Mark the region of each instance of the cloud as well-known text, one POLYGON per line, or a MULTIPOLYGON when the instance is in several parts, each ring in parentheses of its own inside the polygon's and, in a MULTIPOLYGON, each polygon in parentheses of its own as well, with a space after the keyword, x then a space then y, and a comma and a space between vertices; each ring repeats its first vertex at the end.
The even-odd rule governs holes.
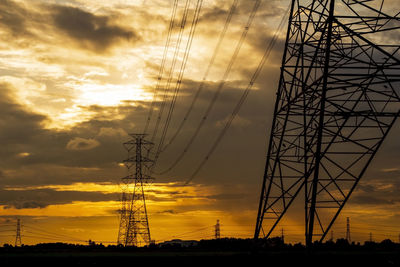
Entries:
POLYGON ((355 204, 370 205, 390 205, 395 203, 393 200, 382 197, 376 197, 369 195, 355 195, 351 200, 351 202, 355 204))
POLYGON ((104 14, 100 15, 87 11, 75 6, 67 6, 56 4, 51 5, 38 1, 28 1, 22 3, 10 0, 0 0, 0 29, 11 35, 11 43, 21 48, 26 48, 35 44, 40 44, 48 46, 54 45, 58 46, 60 45, 70 47, 69 40, 76 47, 98 53, 103 53, 107 52, 114 46, 123 42, 136 42, 141 39, 140 35, 133 29, 129 27, 120 25, 116 20, 119 15, 110 10, 103 10, 104 14))
POLYGON ((7 204, 9 205, 4 206, 4 209, 9 209, 13 208, 20 209, 31 209, 40 208, 44 208, 48 205, 46 204, 35 201, 25 201, 17 202, 15 201, 11 204, 7 204))
POLYGON ((98 136, 107 137, 113 137, 118 136, 127 137, 128 135, 125 130, 124 130, 121 128, 113 129, 115 128, 107 127, 101 127, 98 136))
POLYGON ((137 33, 130 29, 114 24, 109 17, 106 16, 96 15, 75 7, 63 6, 58 6, 56 5, 52 7, 53 12, 52 16, 55 26, 82 47, 89 49, 93 49, 98 52, 104 52, 115 44, 124 41, 136 41, 140 39, 137 33))
POLYGON ((88 192, 80 191, 58 191, 50 189, 38 189, 34 190, 0 190, 0 205, 4 205, 5 209, 15 208, 17 209, 21 209, 44 208, 50 205, 55 205, 66 204, 71 203, 75 201, 88 201, 92 202, 111 201, 117 201, 119 198, 119 193, 88 192))
POLYGON ((10 33, 14 35, 14 36, 29 35, 29 33, 26 27, 26 22, 27 12, 24 8, 13 1, 7 0, 0 0, 0 23, 1 27, 7 29, 10 33))
POLYGON ((177 211, 170 209, 166 210, 164 210, 156 212, 158 214, 162 214, 173 215, 178 213, 177 211))
POLYGON ((0 141, 7 141, 7 145, 19 143, 28 143, 32 140, 32 136, 43 132, 41 125, 48 119, 45 116, 31 112, 21 105, 16 102, 15 97, 16 97, 13 93, 16 89, 8 83, 0 82, 0 103, 2 115, 0 118, 0 126, 2 130, 0 133, 0 141))
MULTIPOLYGON (((244 128, 250 125, 251 123, 251 121, 247 119, 240 117, 242 116, 236 115, 235 119, 232 122, 232 126, 240 128, 244 128)), ((225 119, 217 121, 216 124, 217 127, 220 128, 224 127, 225 125, 228 121, 231 116, 227 116, 225 119)))
POLYGON ((94 148, 100 145, 100 144, 97 140, 93 139, 88 139, 77 137, 68 142, 66 148, 69 150, 89 150, 94 148))
MULTIPOLYGON (((139 88, 149 92, 157 78, 169 21, 170 7, 166 1, 159 1, 163 6, 144 7, 139 4, 129 9, 119 7, 114 9, 115 0, 104 3, 100 1, 0 1, 0 31, 7 36, 1 44, 1 74, 10 84, 0 83, 1 128, 0 139, 2 146, 0 153, 0 186, 17 185, 21 186, 59 184, 69 185, 80 182, 119 182, 127 170, 117 165, 127 156, 122 144, 127 133, 143 130, 149 103, 145 98, 136 99, 134 94, 139 88), (55 130, 42 126, 50 118, 60 123, 62 116, 73 123, 55 130), (12 91, 30 93, 25 97, 32 102, 31 106, 21 104, 21 98, 14 95, 12 91), (112 49, 126 44, 136 46, 120 50, 112 49), (106 107, 103 100, 110 101, 116 96, 118 100, 106 107), (70 6, 50 5, 50 3, 63 3, 70 6), (20 77, 20 81, 12 79, 6 77, 20 77), (124 102, 125 97, 133 100, 124 102), (129 75, 122 79, 124 73, 129 75)), ((225 184, 220 191, 195 193, 174 190, 165 194, 161 191, 149 191, 151 203, 178 200, 195 209, 209 208, 229 210, 256 209, 264 166, 270 122, 272 116, 284 42, 284 29, 245 104, 226 137, 194 181, 206 184, 225 184), (239 185, 237 189, 228 189, 227 185, 239 185), (196 197, 201 198, 202 208, 198 204, 196 197)), ((158 178, 157 181, 185 181, 208 151, 220 130, 216 125, 223 125, 246 86, 282 15, 281 1, 268 1, 261 6, 231 73, 212 111, 193 146, 173 171, 158 178)), ((200 82, 225 20, 231 3, 220 1, 205 3, 194 41, 193 47, 166 141, 171 137, 186 111, 200 82)), ((165 169, 174 161, 195 130, 217 87, 253 5, 243 1, 232 19, 225 41, 190 117, 177 139, 160 157, 157 168, 165 169)), ((8 207, 44 207, 50 203, 64 203, 75 200, 85 200, 79 193, 36 192, 27 192, 26 198, 18 199, 24 194, 14 195, 7 202, 8 207)), ((398 178, 398 130, 388 137, 381 153, 382 163, 374 161, 373 166, 380 177, 398 178)), ((396 192, 367 184, 358 188, 360 197, 355 194, 354 203, 361 205, 371 203, 396 203, 396 192)), ((159 112, 161 91, 150 126, 150 135, 159 112)), ((166 214, 180 211, 169 205, 160 209, 166 214)), ((87 195, 88 200, 96 199, 97 195, 87 195)), ((108 196, 98 196, 104 200, 108 196)))

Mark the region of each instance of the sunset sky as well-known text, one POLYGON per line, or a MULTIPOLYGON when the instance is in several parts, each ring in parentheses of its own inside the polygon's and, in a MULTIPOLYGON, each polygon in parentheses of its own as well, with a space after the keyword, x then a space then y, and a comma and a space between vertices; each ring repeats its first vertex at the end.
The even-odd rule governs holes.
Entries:
MULTIPOLYGON (((146 121, 163 54, 172 8, 173 0, 0 0, 0 230, 13 229, 17 216, 23 221, 23 244, 54 241, 50 234, 39 237, 36 228, 70 237, 59 242, 82 242, 89 239, 105 242, 116 242, 118 233, 119 219, 120 178, 126 176, 126 168, 121 164, 127 155, 122 143, 129 139, 128 133, 142 133, 146 121)), ((153 240, 160 241, 176 238, 189 239, 212 238, 214 224, 220 219, 222 237, 253 237, 277 84, 286 28, 281 31, 272 52, 240 112, 226 136, 205 166, 188 185, 184 185, 205 155, 245 89, 265 50, 287 9, 289 0, 269 0, 262 2, 216 104, 193 146, 176 168, 164 175, 155 175, 156 180, 147 192, 150 229, 153 240)), ((352 228, 352 239, 361 242, 368 240, 371 231, 376 241, 388 238, 398 241, 400 230, 400 122, 394 127, 333 228, 335 238, 345 237, 345 217, 350 217, 352 228)), ((233 0, 204 0, 199 20, 168 135, 167 142, 182 119, 204 75, 233 0)), ((240 0, 212 69, 205 82, 205 86, 181 135, 161 154, 156 170, 161 171, 169 166, 188 141, 223 76, 255 1, 251 0, 240 0)), ((276 236, 284 229, 287 242, 304 242, 303 232, 304 212, 303 203, 294 204, 288 216, 276 230, 276 236)), ((181 62, 196 2, 192 0, 177 65, 181 62)), ((14 242, 13 232, 0 232, 0 244, 14 242)), ((179 1, 176 24, 180 22, 185 1, 179 1)), ((172 35, 172 43, 176 42, 179 29, 176 25, 172 35)), ((172 58, 172 47, 167 60, 168 67, 172 58)), ((154 116, 149 130, 154 128, 154 116)))

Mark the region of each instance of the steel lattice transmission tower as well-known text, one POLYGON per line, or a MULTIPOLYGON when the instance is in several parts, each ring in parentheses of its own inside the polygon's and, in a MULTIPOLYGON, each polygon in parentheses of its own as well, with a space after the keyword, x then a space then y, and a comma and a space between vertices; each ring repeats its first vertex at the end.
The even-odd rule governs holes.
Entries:
POLYGON ((218 219, 215 226, 215 239, 220 239, 220 223, 218 219))
POLYGON ((125 246, 134 246, 149 245, 151 241, 149 225, 147 213, 145 193, 145 188, 153 179, 147 175, 150 171, 149 169, 153 161, 146 157, 154 143, 145 140, 145 134, 129 134, 133 138, 123 144, 128 153, 128 158, 123 161, 128 170, 128 175, 122 179, 122 191, 120 217, 120 224, 118 238, 118 244, 121 244, 125 246))
POLYGON ((20 246, 22 245, 21 234, 21 222, 19 218, 17 220, 16 228, 16 232, 15 247, 20 246))
POLYGON ((346 219, 346 239, 350 244, 351 242, 351 237, 350 224, 350 220, 348 216, 346 219))
POLYGON ((305 239, 308 246, 315 240, 323 240, 370 164, 395 121, 399 117, 400 105, 400 56, 398 39, 400 26, 399 10, 393 10, 395 6, 386 6, 383 0, 292 0, 289 22, 273 119, 266 164, 255 231, 255 239, 261 236, 269 237, 288 209, 296 199, 304 203, 305 213, 305 239))

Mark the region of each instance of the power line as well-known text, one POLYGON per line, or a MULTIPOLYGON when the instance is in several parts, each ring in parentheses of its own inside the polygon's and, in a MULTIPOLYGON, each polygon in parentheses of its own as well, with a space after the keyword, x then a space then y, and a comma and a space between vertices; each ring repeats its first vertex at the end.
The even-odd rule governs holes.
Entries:
POLYGON ((236 46, 233 54, 231 58, 220 82, 214 94, 212 99, 207 108, 194 133, 191 137, 189 141, 183 150, 179 155, 171 167, 161 173, 165 173, 171 170, 180 161, 190 148, 194 142, 212 110, 225 84, 232 67, 236 60, 242 45, 245 39, 259 7, 262 0, 257 0, 254 5, 247 22, 245 26, 241 36, 236 46))
POLYGON ((155 157, 156 162, 160 153, 164 150, 163 147, 165 139, 171 120, 175 106, 176 102, 181 86, 183 78, 184 73, 186 68, 187 60, 188 60, 194 36, 198 22, 203 0, 198 0, 197 3, 194 14, 190 30, 189 35, 184 53, 184 55, 179 72, 173 96, 171 102, 169 110, 167 116, 166 121, 164 125, 162 133, 155 157))
POLYGON ((190 1, 186 0, 186 2, 181 22, 177 40, 176 43, 171 65, 169 71, 169 78, 167 79, 167 83, 164 89, 164 93, 157 119, 153 132, 151 139, 151 142, 155 142, 154 141, 157 135, 160 124, 163 114, 166 102, 167 102, 168 94, 172 80, 176 62, 179 52, 184 30, 186 23, 189 9, 189 5, 190 1))
POLYGON ((64 239, 69 239, 85 241, 72 236, 68 236, 63 234, 59 234, 51 232, 44 230, 31 226, 27 225, 23 225, 24 227, 32 229, 33 231, 37 231, 41 236, 43 233, 46 234, 48 236, 53 236, 57 238, 64 239))
POLYGON ((264 53, 262 58, 257 67, 247 87, 240 98, 229 118, 208 152, 204 158, 195 170, 190 177, 184 184, 188 184, 191 182, 204 166, 212 155, 225 135, 240 110, 248 95, 260 73, 274 46, 278 38, 280 32, 286 20, 290 6, 289 7, 282 19, 278 27, 268 45, 264 53))
POLYGON ((179 237, 194 233, 196 233, 206 229, 209 229, 215 226, 207 226, 205 227, 204 227, 191 231, 176 235, 171 236, 174 237, 179 237))
MULTIPOLYGON (((36 235, 23 235, 24 238, 28 238, 43 239, 49 240, 60 241, 60 239, 56 238, 42 236, 36 235)), ((66 240, 69 241, 86 242, 88 241, 84 240, 81 240, 77 239, 79 240, 66 240)))
MULTIPOLYGON (((219 52, 222 42, 224 39, 232 18, 237 6, 238 0, 234 0, 230 8, 230 10, 225 22, 224 26, 220 34, 215 48, 213 54, 201 81, 189 107, 186 112, 176 131, 173 135, 168 143, 164 146, 163 151, 164 151, 171 145, 182 130, 190 115, 199 96, 203 89, 211 68, 214 64, 216 57, 219 52)), ((159 173, 163 174, 164 172, 159 173)), ((166 172, 169 170, 165 171, 166 172)))
POLYGON ((178 2, 178 0, 175 0, 173 6, 170 22, 167 34, 167 37, 164 49, 162 60, 160 66, 159 73, 157 77, 157 82, 154 91, 151 104, 143 133, 146 133, 148 129, 151 120, 155 102, 156 102, 157 96, 158 91, 159 91, 162 78, 164 72, 165 64, 170 44, 171 39, 171 35, 174 25, 178 2))
POLYGON ((45 238, 50 238, 58 240, 78 241, 80 241, 84 242, 85 240, 72 237, 57 236, 56 234, 48 234, 40 232, 30 231, 26 230, 23 232, 39 236, 45 238))

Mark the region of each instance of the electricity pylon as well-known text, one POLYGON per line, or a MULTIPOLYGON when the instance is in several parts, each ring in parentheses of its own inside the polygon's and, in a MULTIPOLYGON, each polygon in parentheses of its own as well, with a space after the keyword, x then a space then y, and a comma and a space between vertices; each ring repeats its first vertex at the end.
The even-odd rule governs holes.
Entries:
POLYGON ((220 224, 218 219, 217 222, 215 226, 215 239, 220 239, 220 224))
POLYGON ((288 28, 270 137, 266 164, 255 231, 255 238, 262 236, 269 237, 295 200, 303 201, 305 210, 305 235, 306 245, 310 246, 315 239, 320 241, 324 239, 376 154, 400 113, 400 47, 398 41, 394 36, 399 36, 400 20, 398 7, 384 5, 384 0, 292 0, 288 28))
POLYGON ((350 220, 348 216, 346 219, 346 239, 350 244, 351 242, 351 237, 350 224, 350 220))
POLYGON ((16 232, 15 247, 20 246, 22 245, 21 234, 21 223, 19 217, 17 220, 16 228, 16 232))
POLYGON ((144 140, 145 134, 129 134, 133 138, 123 144, 128 153, 128 158, 123 161, 128 170, 128 175, 122 179, 122 191, 120 217, 120 222, 118 238, 118 244, 126 246, 134 246, 149 245, 151 241, 149 225, 147 213, 145 193, 145 187, 153 179, 145 174, 150 172, 150 165, 153 161, 146 157, 150 150, 153 144, 151 142, 144 140))

